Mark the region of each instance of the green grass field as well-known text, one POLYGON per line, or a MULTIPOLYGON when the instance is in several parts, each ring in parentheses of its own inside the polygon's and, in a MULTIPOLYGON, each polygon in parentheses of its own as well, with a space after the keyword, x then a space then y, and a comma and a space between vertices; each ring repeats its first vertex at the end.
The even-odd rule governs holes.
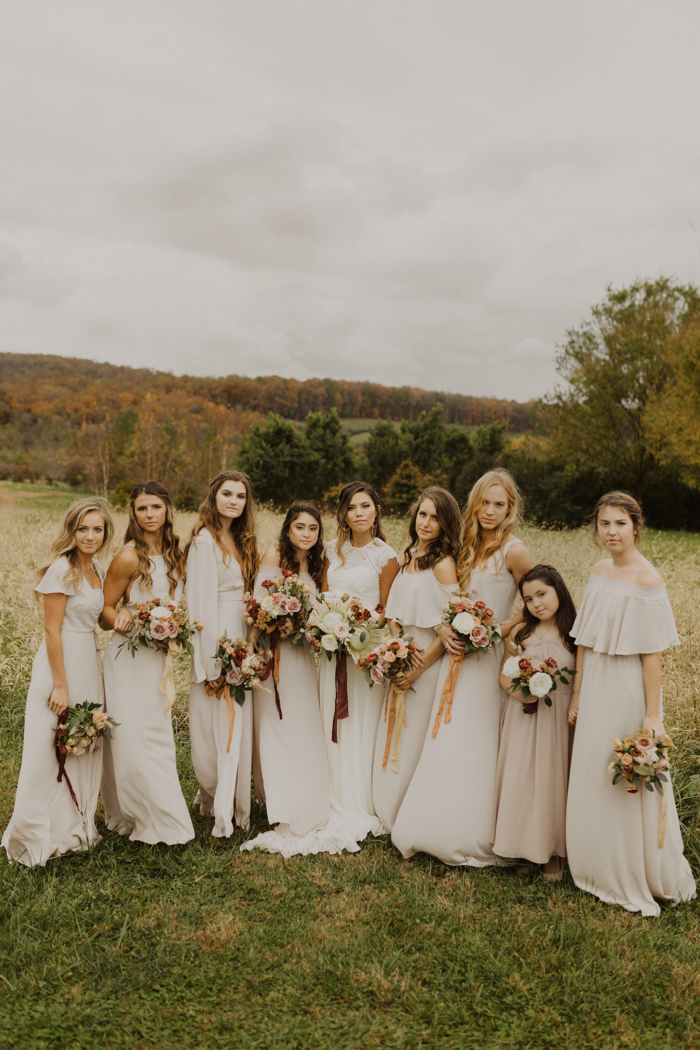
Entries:
MULTIPOLYGON (((700 1045, 700 904, 665 909, 657 921, 634 916, 577 891, 568 876, 559 885, 516 871, 450 869, 424 855, 405 863, 386 838, 369 841, 357 855, 283 859, 237 851, 242 840, 266 827, 264 810, 255 809, 252 830, 222 842, 209 836, 210 820, 195 816, 196 841, 174 849, 130 843, 104 830, 104 841, 92 852, 50 861, 45 869, 28 870, 0 859, 0 1046, 22 1048, 197 1048, 456 1048, 689 1050, 700 1045)), ((34 653, 42 636, 41 612, 31 596, 32 569, 65 504, 28 499, 21 484, 18 493, 3 485, 0 506, 0 673, 3 681, 0 702, 0 823, 4 829, 10 817, 21 756, 24 703, 34 653)), ((673 773, 688 853, 696 875, 700 874, 699 806, 700 802, 700 618, 697 608, 700 561, 698 535, 653 533, 646 538, 645 551, 666 576, 683 644, 664 658, 666 722, 678 743, 673 773)), ((525 537, 534 559, 551 561, 562 570, 578 602, 595 552, 585 532, 557 533, 528 529, 525 537)), ((176 726, 180 772, 186 798, 196 793, 188 749, 186 695, 187 665, 179 663, 176 726)), ((266 511, 260 517, 261 542, 271 543, 281 519, 266 511)), ((399 548, 404 523, 390 522, 390 540, 399 548)), ((181 535, 187 535, 194 515, 178 518, 181 535)))

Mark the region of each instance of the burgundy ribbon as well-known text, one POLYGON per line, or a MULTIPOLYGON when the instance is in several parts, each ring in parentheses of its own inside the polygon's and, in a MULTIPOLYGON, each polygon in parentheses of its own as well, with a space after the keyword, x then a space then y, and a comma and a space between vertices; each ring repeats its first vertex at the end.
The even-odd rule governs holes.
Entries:
POLYGON ((332 731, 332 742, 337 743, 337 726, 338 720, 349 717, 349 707, 347 683, 347 652, 343 648, 338 654, 336 658, 335 675, 335 685, 336 689, 335 704, 332 731))
POLYGON ((57 780, 60 783, 64 778, 70 792, 71 797, 78 811, 82 815, 75 793, 68 775, 65 769, 65 763, 68 752, 64 742, 64 738, 61 729, 68 721, 68 709, 65 709, 58 717, 55 736, 55 751, 58 762, 59 770, 57 780))
POLYGON ((283 718, 281 706, 281 702, 278 688, 279 678, 279 663, 280 657, 279 644, 280 646, 278 632, 274 631, 271 636, 270 645, 272 659, 273 679, 275 700, 280 720, 283 718))

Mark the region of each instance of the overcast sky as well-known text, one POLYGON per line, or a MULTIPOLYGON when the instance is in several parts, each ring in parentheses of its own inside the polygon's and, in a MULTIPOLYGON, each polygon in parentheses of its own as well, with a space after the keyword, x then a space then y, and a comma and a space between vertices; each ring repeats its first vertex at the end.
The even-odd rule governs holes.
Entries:
POLYGON ((606 285, 665 275, 700 284, 700 138, 698 134, 700 6, 696 0, 506 0, 118 0, 0 0, 0 328, 3 350, 67 355, 202 375, 329 376, 525 400, 554 387, 554 346, 604 297, 606 285))

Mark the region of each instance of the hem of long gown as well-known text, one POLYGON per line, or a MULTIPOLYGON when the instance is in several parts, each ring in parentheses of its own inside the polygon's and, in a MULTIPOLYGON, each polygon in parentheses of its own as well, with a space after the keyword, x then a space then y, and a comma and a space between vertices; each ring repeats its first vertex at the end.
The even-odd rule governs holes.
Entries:
POLYGON ((114 831, 130 840, 153 845, 163 844, 168 845, 184 844, 195 839, 194 829, 185 836, 159 836, 154 833, 149 834, 141 832, 134 826, 130 824, 123 818, 119 819, 112 818, 105 821, 108 830, 114 831))
POLYGON ((8 863, 19 863, 26 867, 45 866, 51 860, 74 853, 88 851, 99 843, 103 837, 96 832, 93 836, 78 840, 78 844, 62 848, 57 846, 48 854, 44 854, 43 850, 39 850, 39 856, 44 856, 45 860, 33 860, 29 847, 25 846, 21 853, 17 854, 15 850, 11 849, 10 844, 3 841, 2 846, 6 851, 8 863))
POLYGON ((292 831, 288 824, 280 824, 270 831, 262 833, 240 846, 240 851, 250 851, 260 849, 270 853, 279 854, 287 858, 298 855, 314 855, 320 853, 327 853, 337 855, 343 852, 359 852, 360 845, 338 814, 333 813, 328 821, 322 828, 300 835, 292 831))
POLYGON ((505 858, 494 855, 488 858, 473 857, 469 856, 460 860, 456 860, 452 858, 446 859, 438 854, 419 847, 411 847, 404 851, 403 849, 394 842, 395 846, 405 859, 409 859, 419 853, 424 853, 428 856, 434 857, 442 863, 448 866, 455 867, 487 867, 491 866, 506 867, 514 865, 516 860, 509 858, 505 858))
POLYGON ((521 845, 516 846, 515 850, 504 850, 497 852, 494 844, 494 852, 499 857, 505 859, 510 863, 515 863, 519 861, 527 861, 534 864, 540 865, 544 865, 553 857, 558 857, 563 860, 567 859, 566 851, 560 852, 555 845, 547 856, 543 856, 533 850, 528 852, 527 848, 523 849, 521 845))
POLYGON ((645 917, 658 917, 661 913, 660 902, 674 906, 693 900, 696 896, 696 890, 689 897, 684 897, 679 894, 670 896, 654 897, 654 903, 641 906, 627 900, 618 899, 614 894, 592 887, 585 882, 578 880, 572 875, 575 884, 579 889, 592 895, 604 903, 619 906, 632 913, 638 913, 645 917))

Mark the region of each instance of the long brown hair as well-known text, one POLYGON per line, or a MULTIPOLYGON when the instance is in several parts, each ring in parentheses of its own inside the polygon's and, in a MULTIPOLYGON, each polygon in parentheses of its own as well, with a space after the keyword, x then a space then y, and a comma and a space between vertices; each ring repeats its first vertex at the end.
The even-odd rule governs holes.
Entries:
POLYGON ((358 493, 366 493, 370 498, 375 506, 376 516, 372 528, 372 536, 386 542, 386 536, 381 521, 380 503, 378 494, 372 486, 361 481, 357 481, 347 484, 341 491, 338 496, 336 546, 337 554, 341 564, 344 564, 344 557, 342 549, 346 541, 351 540, 351 529, 347 522, 347 512, 351 501, 358 493))
POLYGON ((299 572, 298 554, 290 539, 289 532, 294 521, 302 514, 306 513, 315 519, 319 527, 318 536, 316 542, 307 552, 307 563, 308 571, 319 590, 322 588, 324 561, 323 526, 320 511, 312 504, 296 500, 289 508, 281 528, 278 543, 280 558, 280 567, 294 572, 299 572))
POLYGON ((431 568, 446 557, 451 557, 456 561, 459 551, 461 520, 460 510, 456 500, 446 489, 436 486, 431 486, 424 491, 411 507, 408 531, 410 539, 404 553, 404 563, 401 571, 409 565, 412 559, 414 549, 419 542, 416 525, 418 513, 423 502, 428 499, 433 502, 441 532, 429 545, 425 554, 415 560, 415 566, 420 572, 431 568))
POLYGON ((170 597, 174 595, 178 582, 184 575, 184 561, 179 539, 174 530, 173 505, 168 492, 162 484, 153 479, 135 486, 130 495, 128 507, 129 519, 124 539, 124 543, 133 542, 138 558, 139 575, 148 589, 152 588, 153 582, 151 571, 151 558, 145 534, 138 522, 135 512, 135 503, 141 495, 153 495, 162 500, 166 508, 166 517, 162 532, 161 549, 165 561, 170 597))
POLYGON ((462 542, 458 562, 458 576, 461 586, 465 587, 471 574, 477 563, 486 562, 491 555, 497 553, 503 545, 506 536, 515 532, 521 520, 521 512, 522 500, 516 484, 511 474, 503 468, 497 468, 489 471, 476 481, 470 492, 464 512, 462 542), (482 548, 483 537, 477 516, 477 512, 489 488, 494 485, 501 485, 506 492, 508 504, 506 517, 496 528, 492 539, 482 548))
POLYGON ((97 512, 102 516, 104 523, 104 532, 103 541, 95 556, 98 561, 108 556, 114 533, 114 528, 109 502, 99 497, 87 497, 74 502, 65 512, 60 528, 51 545, 50 550, 37 569, 38 579, 40 581, 50 566, 62 556, 67 558, 70 568, 65 574, 62 583, 68 587, 77 587, 82 575, 76 543, 76 533, 86 515, 92 512, 97 512))
MULTIPOLYGON (((521 597, 523 597, 523 588, 526 583, 540 581, 554 589, 557 595, 559 606, 553 618, 562 641, 572 654, 576 654, 577 646, 570 634, 576 617, 576 611, 574 603, 566 584, 561 575, 553 566, 541 563, 536 565, 522 576, 518 586, 521 597)), ((533 634, 540 621, 529 610, 525 604, 521 612, 525 623, 517 632, 514 638, 515 646, 521 646, 533 634)))
POLYGON ((641 533, 645 526, 641 505, 632 495, 624 491, 616 490, 601 496, 594 508, 591 521, 594 543, 601 545, 597 535, 598 521, 600 513, 604 507, 608 506, 624 510, 629 516, 633 524, 635 539, 635 545, 639 544, 641 539, 641 533))
POLYGON ((223 543, 221 537, 227 526, 217 510, 216 499, 219 490, 225 482, 234 482, 242 484, 246 490, 246 502, 240 517, 232 519, 228 528, 234 541, 246 590, 252 590, 259 565, 259 556, 255 528, 255 508, 250 478, 245 472, 238 470, 222 471, 210 481, 206 497, 198 508, 198 519, 194 526, 186 549, 185 556, 196 536, 206 527, 211 533, 217 545, 222 551, 225 565, 229 563, 230 553, 223 543))

